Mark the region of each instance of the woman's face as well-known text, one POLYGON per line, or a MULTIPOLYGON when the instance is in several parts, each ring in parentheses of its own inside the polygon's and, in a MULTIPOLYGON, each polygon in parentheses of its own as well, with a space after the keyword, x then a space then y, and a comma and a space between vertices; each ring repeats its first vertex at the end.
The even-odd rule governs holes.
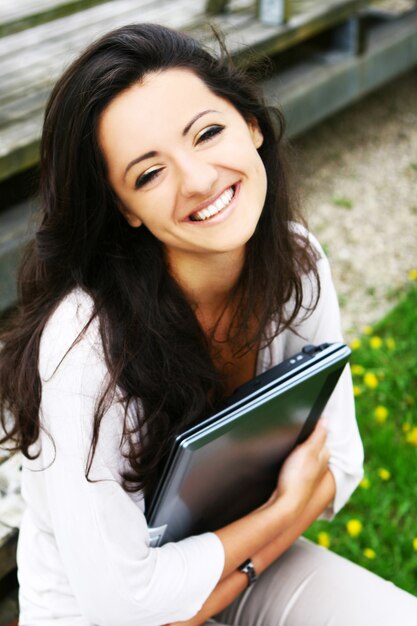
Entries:
POLYGON ((164 245, 170 262, 173 266, 179 255, 208 255, 241 250, 254 232, 263 208, 266 192, 266 175, 263 163, 257 151, 264 139, 256 122, 247 123, 230 102, 217 96, 191 71, 183 69, 171 69, 148 75, 143 82, 134 85, 117 96, 104 111, 99 122, 99 142, 107 164, 109 181, 120 202, 120 209, 133 227, 145 225, 164 245))

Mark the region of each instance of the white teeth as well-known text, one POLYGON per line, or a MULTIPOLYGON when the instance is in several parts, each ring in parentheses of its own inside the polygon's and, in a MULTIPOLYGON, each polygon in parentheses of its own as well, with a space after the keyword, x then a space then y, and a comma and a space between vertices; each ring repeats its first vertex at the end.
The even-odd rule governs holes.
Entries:
POLYGON ((234 195, 234 191, 232 187, 224 192, 215 202, 204 209, 191 215, 190 218, 193 221, 203 221, 216 214, 227 206, 230 202, 234 195))

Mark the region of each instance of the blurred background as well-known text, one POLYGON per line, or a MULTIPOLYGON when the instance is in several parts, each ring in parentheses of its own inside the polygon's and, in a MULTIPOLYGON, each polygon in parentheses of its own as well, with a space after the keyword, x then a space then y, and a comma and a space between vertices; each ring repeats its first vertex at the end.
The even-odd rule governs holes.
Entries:
MULTIPOLYGON (((0 318, 16 305, 15 271, 22 250, 31 235, 38 177, 38 152, 44 106, 54 82, 79 51, 104 32, 130 22, 157 22, 185 31, 216 49, 209 25, 214 24, 224 35, 226 44, 237 63, 246 63, 259 77, 269 104, 284 109, 295 190, 311 229, 329 256, 341 306, 344 331, 354 350, 352 362, 360 425, 370 454, 364 484, 331 528, 320 526, 312 528, 309 537, 390 578, 413 593, 417 593, 417 525, 415 513, 416 489, 409 481, 417 460, 417 342, 416 338, 417 222, 417 1, 413 0, 106 0, 0 0, 0 318)), ((17 618, 15 552, 22 507, 19 490, 19 458, 0 451, 0 626, 10 626, 17 618)))

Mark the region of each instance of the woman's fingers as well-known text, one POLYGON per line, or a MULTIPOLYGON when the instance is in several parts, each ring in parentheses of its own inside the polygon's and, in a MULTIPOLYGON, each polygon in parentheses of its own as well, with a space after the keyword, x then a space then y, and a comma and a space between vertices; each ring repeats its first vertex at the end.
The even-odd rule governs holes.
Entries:
POLYGON ((330 457, 330 453, 326 445, 327 439, 327 429, 324 423, 320 420, 313 432, 307 440, 296 448, 290 455, 285 462, 281 470, 278 480, 277 489, 273 494, 277 496, 287 494, 294 500, 297 500, 301 507, 310 498, 322 476, 327 470, 330 457))
POLYGON ((311 445, 314 447, 320 448, 324 446, 326 442, 328 433, 325 424, 323 420, 319 420, 313 432, 310 436, 306 441, 306 443, 311 445))
POLYGON ((320 420, 317 424, 315 429, 309 438, 305 442, 311 449, 313 453, 317 454, 317 457, 321 465, 327 466, 330 459, 330 452, 327 446, 327 440, 328 432, 324 420, 320 420))

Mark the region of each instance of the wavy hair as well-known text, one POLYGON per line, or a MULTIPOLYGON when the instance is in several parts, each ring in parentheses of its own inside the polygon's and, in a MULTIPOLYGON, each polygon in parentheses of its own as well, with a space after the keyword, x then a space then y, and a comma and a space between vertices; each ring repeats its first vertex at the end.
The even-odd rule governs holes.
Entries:
POLYGON ((134 24, 115 30, 91 45, 66 71, 53 89, 46 109, 41 147, 41 170, 39 227, 25 254, 18 278, 19 307, 2 335, 3 347, 0 356, 1 415, 6 434, 0 442, 10 441, 30 459, 30 446, 39 438, 41 385, 38 369, 39 344, 46 322, 64 296, 79 287, 92 297, 94 304, 93 318, 98 318, 110 383, 97 404, 86 474, 87 478, 99 436, 100 422, 116 390, 122 394, 125 408, 124 437, 130 469, 123 475, 125 490, 151 489, 171 439, 177 429, 197 416, 207 414, 223 396, 222 377, 211 358, 211 337, 204 334, 188 301, 167 269, 161 244, 144 226, 132 229, 121 214, 107 179, 105 163, 98 144, 97 129, 101 113, 117 95, 152 72, 181 67, 192 71, 217 95, 228 100, 247 121, 256 119, 265 138, 259 152, 267 172, 268 186, 264 209, 254 234, 247 244, 244 266, 230 298, 235 304, 228 337, 237 355, 265 342, 264 330, 273 319, 276 334, 291 326, 303 305, 302 276, 310 272, 318 282, 315 253, 307 241, 290 226, 297 218, 290 196, 283 146, 284 119, 279 112, 266 107, 255 80, 243 69, 235 66, 221 45, 221 54, 213 55, 191 37, 156 24, 134 24), (128 407, 136 414, 135 429, 128 428, 126 416, 128 407))

